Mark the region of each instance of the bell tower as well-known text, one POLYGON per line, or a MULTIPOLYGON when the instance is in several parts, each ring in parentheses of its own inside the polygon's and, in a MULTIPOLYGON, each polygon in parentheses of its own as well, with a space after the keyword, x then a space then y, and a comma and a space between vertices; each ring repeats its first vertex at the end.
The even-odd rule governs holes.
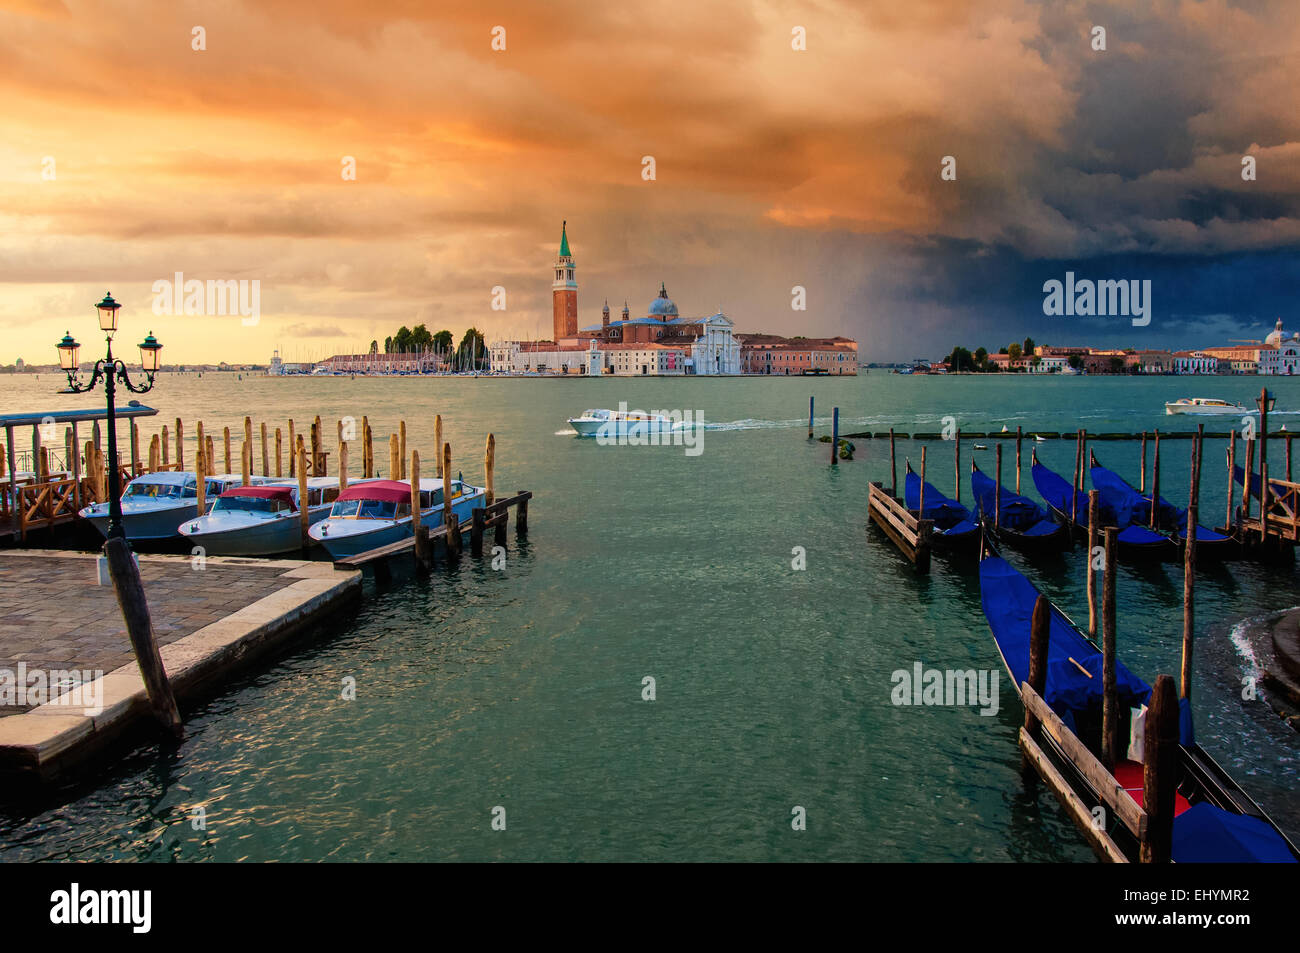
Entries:
POLYGON ((575 277, 575 265, 570 250, 567 238, 567 220, 562 224, 562 234, 559 252, 554 268, 553 293, 553 335, 555 340, 577 336, 577 283, 575 277))

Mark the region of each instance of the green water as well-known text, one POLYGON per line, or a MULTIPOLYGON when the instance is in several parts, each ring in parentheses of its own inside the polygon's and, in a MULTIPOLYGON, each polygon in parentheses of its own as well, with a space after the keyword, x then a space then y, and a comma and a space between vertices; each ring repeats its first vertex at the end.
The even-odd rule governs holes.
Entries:
MULTIPOLYGON (((1049 795, 1023 793, 1015 736, 1020 714, 980 611, 975 571, 936 559, 931 576, 919 578, 878 532, 866 530, 866 482, 889 477, 887 442, 858 439, 856 460, 830 468, 827 445, 805 440, 808 395, 816 395, 819 433, 838 404, 842 430, 939 430, 948 414, 964 429, 1136 430, 1194 425, 1162 414, 1164 401, 1183 396, 1253 397, 1260 379, 1045 379, 904 377, 876 372, 856 379, 504 380, 164 377, 146 401, 172 419, 240 432, 244 413, 276 423, 369 416, 378 438, 406 419, 411 447, 430 452, 434 413, 443 413, 456 469, 479 478, 486 432, 498 437, 498 490, 533 489, 528 541, 511 543, 504 570, 466 556, 458 568, 368 591, 354 617, 331 620, 313 641, 255 670, 188 716, 186 743, 170 754, 146 745, 84 785, 0 814, 0 859, 281 860, 1090 860, 1092 856, 1049 795), (640 410, 698 410, 709 424, 698 457, 672 447, 603 447, 567 434, 564 419, 588 407, 616 407, 621 400, 640 410), (991 718, 970 707, 895 707, 890 674, 920 661, 930 668, 999 670, 1001 711, 991 718), (343 678, 356 678, 356 701, 340 698, 343 678), (806 809, 807 830, 791 829, 794 807, 806 809), (495 806, 505 808, 506 831, 491 829, 495 806), (644 677, 655 678, 656 700, 642 700, 644 677), (794 547, 806 551, 806 570, 792 569, 794 547), (190 823, 196 806, 206 811, 206 831, 190 823)), ((1234 563, 1198 579, 1197 737, 1293 835, 1300 833, 1298 737, 1264 703, 1239 697, 1252 646, 1233 644, 1229 629, 1244 617, 1297 604, 1294 569, 1234 563)), ((1182 570, 1169 567, 1119 573, 1120 654, 1141 677, 1178 670, 1182 570)), ((1019 566, 1070 614, 1086 619, 1082 552, 1019 566)), ((87 398, 56 397, 53 376, 0 379, 0 404, 6 412, 89 406, 87 398)), ((1221 523, 1225 489, 1221 440, 1207 450, 1202 522, 1221 523)), ((1162 455, 1162 493, 1185 502, 1190 441, 1168 441, 1162 455)), ((1136 480, 1136 444, 1098 443, 1103 462, 1136 480)), ((930 442, 931 481, 951 489, 951 443, 930 442)), ((1073 441, 1038 445, 1046 464, 1070 472, 1073 441)), ((1281 410, 1300 410, 1300 382, 1270 380, 1281 410)), ((900 452, 919 462, 920 446, 901 441, 900 452)), ((992 470, 992 441, 975 457, 992 470)))

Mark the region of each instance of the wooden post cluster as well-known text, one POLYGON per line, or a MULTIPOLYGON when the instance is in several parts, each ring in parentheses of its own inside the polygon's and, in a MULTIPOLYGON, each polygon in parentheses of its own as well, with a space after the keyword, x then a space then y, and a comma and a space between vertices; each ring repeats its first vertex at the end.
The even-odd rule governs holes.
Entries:
POLYGON ((839 438, 838 434, 839 426, 839 407, 833 407, 831 450, 831 465, 834 466, 838 464, 838 446, 839 438))

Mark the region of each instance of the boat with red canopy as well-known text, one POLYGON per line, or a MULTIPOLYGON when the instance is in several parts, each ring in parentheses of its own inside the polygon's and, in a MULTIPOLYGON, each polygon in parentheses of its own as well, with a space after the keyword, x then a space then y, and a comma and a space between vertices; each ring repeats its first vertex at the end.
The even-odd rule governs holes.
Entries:
MULTIPOLYGON (((304 547, 301 528, 299 489, 296 483, 281 482, 272 484, 234 487, 225 491, 217 498, 208 514, 182 523, 178 531, 210 555, 266 556, 297 551, 304 547)), ((337 478, 316 477, 308 479, 306 503, 310 525, 325 518, 340 493, 337 478)), ((362 485, 371 481, 358 481, 362 485)))
MULTIPOLYGON (((346 558, 411 537, 414 533, 411 508, 412 496, 410 483, 388 480, 377 480, 351 486, 339 494, 327 517, 311 527, 309 533, 312 539, 320 542, 334 560, 346 558)), ((432 528, 442 525, 444 517, 444 482, 441 478, 420 479, 421 524, 432 528)), ((470 519, 472 508, 484 506, 485 490, 455 479, 450 481, 452 510, 463 524, 470 519)))

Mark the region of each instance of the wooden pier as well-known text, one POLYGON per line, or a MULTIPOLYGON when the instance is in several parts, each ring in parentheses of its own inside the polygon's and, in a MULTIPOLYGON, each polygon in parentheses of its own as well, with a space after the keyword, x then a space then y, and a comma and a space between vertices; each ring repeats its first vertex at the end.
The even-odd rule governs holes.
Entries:
POLYGON ((919 510, 915 513, 907 509, 903 502, 885 490, 881 483, 872 481, 869 485, 869 517, 914 565, 918 572, 925 573, 930 569, 933 521, 919 518, 919 510))
POLYGON ((390 571, 389 561, 395 558, 413 559, 418 569, 428 569, 440 558, 448 559, 462 552, 465 538, 469 537, 471 554, 477 556, 482 554, 484 536, 487 530, 493 530, 495 545, 505 546, 510 509, 516 509, 516 531, 518 536, 526 536, 528 531, 527 517, 529 500, 533 497, 532 491, 519 491, 516 495, 472 510, 471 523, 450 527, 444 524, 434 528, 419 526, 411 537, 334 562, 335 568, 342 570, 360 570, 368 567, 378 576, 387 576, 390 571))

